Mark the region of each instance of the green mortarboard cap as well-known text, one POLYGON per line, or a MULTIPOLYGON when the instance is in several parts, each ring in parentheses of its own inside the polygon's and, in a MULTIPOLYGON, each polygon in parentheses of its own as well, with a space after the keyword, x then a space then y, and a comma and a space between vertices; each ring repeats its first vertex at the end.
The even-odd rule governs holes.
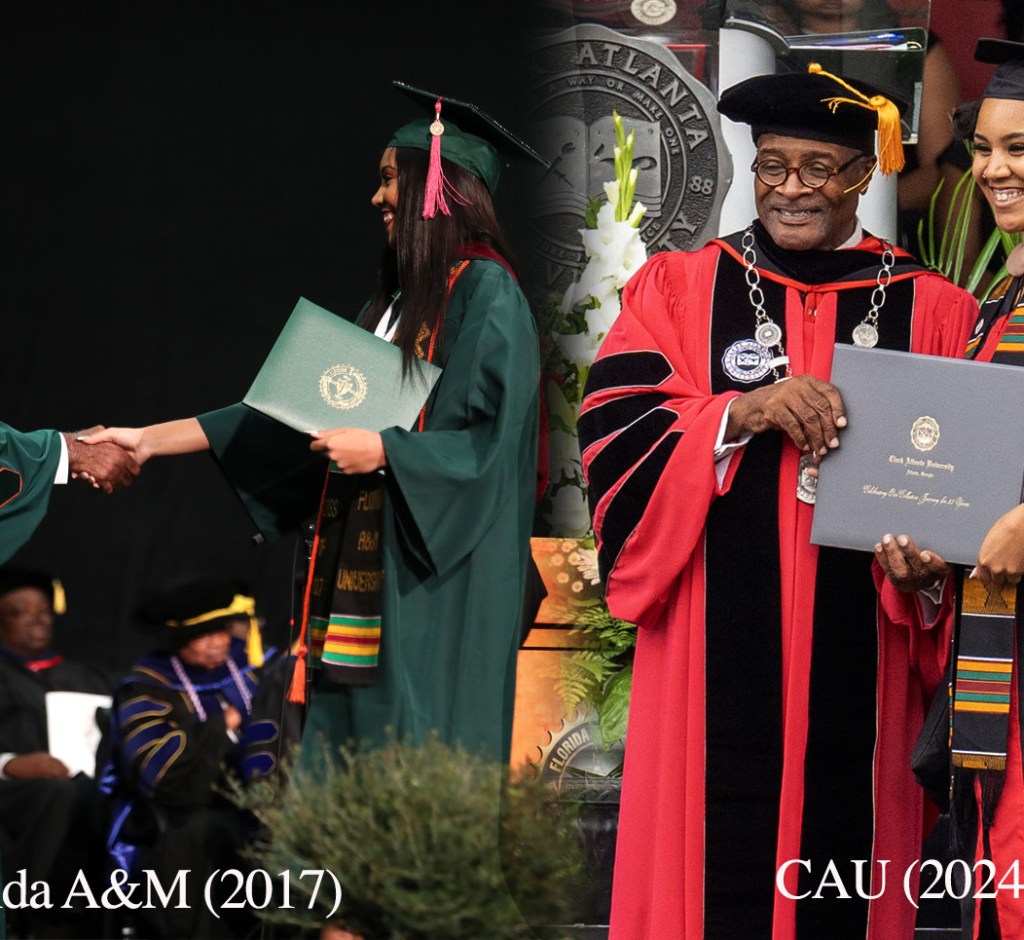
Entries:
POLYGON ((480 178, 492 194, 496 191, 502 165, 515 158, 529 158, 548 168, 549 163, 526 143, 474 104, 443 96, 394 80, 393 85, 420 103, 428 102, 436 116, 417 119, 402 126, 394 134, 387 146, 418 149, 430 152, 435 139, 439 139, 440 155, 480 178))
POLYGON ((982 97, 1015 100, 1024 100, 1024 43, 988 38, 982 38, 978 40, 974 58, 979 61, 998 65, 987 86, 982 97))

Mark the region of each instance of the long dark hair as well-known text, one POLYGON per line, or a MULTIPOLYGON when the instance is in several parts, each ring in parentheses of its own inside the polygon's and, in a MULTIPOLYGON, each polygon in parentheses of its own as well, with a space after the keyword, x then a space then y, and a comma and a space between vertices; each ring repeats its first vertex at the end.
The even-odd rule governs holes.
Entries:
POLYGON ((480 178, 442 158, 443 171, 451 186, 461 196, 461 203, 449 198, 450 217, 439 212, 433 219, 422 219, 423 203, 429 156, 427 151, 398 147, 396 154, 398 197, 394 218, 395 248, 386 249, 380 270, 377 288, 364 319, 364 325, 371 330, 375 328, 397 291, 401 292, 401 316, 393 342, 403 351, 403 373, 407 374, 417 356, 416 349, 424 324, 435 338, 435 361, 443 361, 442 333, 449 302, 448 281, 451 267, 464 257, 465 247, 472 242, 483 243, 513 265, 508 244, 495 215, 490 193, 480 178))

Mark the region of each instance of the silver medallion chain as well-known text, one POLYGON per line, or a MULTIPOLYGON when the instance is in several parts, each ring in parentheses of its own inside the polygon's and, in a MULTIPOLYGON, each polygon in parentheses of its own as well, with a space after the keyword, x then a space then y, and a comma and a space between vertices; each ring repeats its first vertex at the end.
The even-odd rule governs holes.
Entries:
MULTIPOLYGON (((775 383, 791 376, 791 369, 782 344, 782 330, 768 315, 764 307, 765 300, 760 284, 760 275, 756 267, 757 258, 752 227, 748 227, 741 238, 742 260, 745 266, 745 279, 749 289, 749 299, 756 316, 754 341, 768 351, 775 347, 779 354, 771 360, 771 370, 775 383), (778 364, 785 364, 786 376, 779 376, 778 364)), ((885 304, 887 288, 891 281, 895 255, 891 245, 883 242, 881 266, 876 277, 876 284, 870 299, 870 308, 864 319, 852 331, 853 342, 859 347, 872 348, 877 345, 879 337, 877 325, 880 311, 885 304)), ((814 464, 813 455, 805 454, 801 458, 798 470, 797 497, 800 501, 814 505, 818 481, 808 472, 814 464)))
MULTIPOLYGON (((741 244, 743 251, 742 259, 745 266, 745 279, 749 289, 749 298, 755 312, 756 320, 754 340, 767 351, 775 347, 778 351, 777 356, 773 357, 772 363, 785 364, 787 378, 792 375, 782 342, 783 334, 781 329, 766 312, 764 304, 765 299, 760 286, 760 276, 756 266, 757 258, 754 246, 754 236, 752 228, 748 227, 744 232, 741 244)), ((775 382, 782 381, 777 365, 772 364, 771 371, 775 382)))
POLYGON ((879 337, 877 326, 880 311, 886 301, 886 290, 892 278, 892 267, 895 261, 895 255, 891 245, 883 243, 882 265, 876 277, 876 285, 870 298, 871 308, 863 321, 854 328, 852 335, 855 345, 864 348, 872 348, 877 345, 879 337))

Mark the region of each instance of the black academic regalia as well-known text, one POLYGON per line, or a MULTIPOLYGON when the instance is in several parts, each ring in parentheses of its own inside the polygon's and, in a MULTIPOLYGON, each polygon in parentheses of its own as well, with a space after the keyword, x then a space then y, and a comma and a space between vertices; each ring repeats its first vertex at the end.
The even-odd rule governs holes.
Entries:
MULTIPOLYGON (((71 778, 0 780, 0 845, 5 883, 14 880, 23 868, 28 882, 43 881, 49 886, 55 904, 63 903, 79 870, 86 872, 95 886, 104 873, 106 863, 103 842, 104 801, 92 778, 79 774, 71 778)), ((15 655, 0 653, 0 753, 48 752, 45 694, 49 691, 67 691, 109 695, 112 684, 109 677, 97 667, 52 657, 56 664, 32 672, 15 655)), ((25 915, 15 911, 8 912, 12 923, 23 926, 25 915)), ((74 915, 57 911, 50 914, 68 919, 74 915)))

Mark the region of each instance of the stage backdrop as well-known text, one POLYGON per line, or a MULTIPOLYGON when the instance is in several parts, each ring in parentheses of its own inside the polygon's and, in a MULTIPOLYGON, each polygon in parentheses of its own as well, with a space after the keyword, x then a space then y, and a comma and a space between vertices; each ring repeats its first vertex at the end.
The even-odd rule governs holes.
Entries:
MULTIPOLYGON (((392 78, 480 103, 515 126, 522 87, 515 4, 494 2, 409 4, 239 0, 6 4, 0 16, 0 66, 4 74, 0 277, 0 419, 21 429, 143 424, 201 413, 241 399, 298 296, 352 317, 371 290, 384 237, 380 214, 371 205, 380 153, 393 128, 420 112, 388 84, 392 78)), ((144 587, 179 574, 221 572, 249 580, 270 617, 270 634, 279 642, 286 635, 295 541, 256 547, 251 523, 207 454, 152 462, 132 488, 108 498, 79 484, 55 488, 48 518, 16 560, 58 574, 66 586, 70 610, 57 629, 62 650, 122 669, 147 645, 133 627, 133 606, 144 587)), ((522 202, 513 180, 507 180, 498 203, 522 202)))

